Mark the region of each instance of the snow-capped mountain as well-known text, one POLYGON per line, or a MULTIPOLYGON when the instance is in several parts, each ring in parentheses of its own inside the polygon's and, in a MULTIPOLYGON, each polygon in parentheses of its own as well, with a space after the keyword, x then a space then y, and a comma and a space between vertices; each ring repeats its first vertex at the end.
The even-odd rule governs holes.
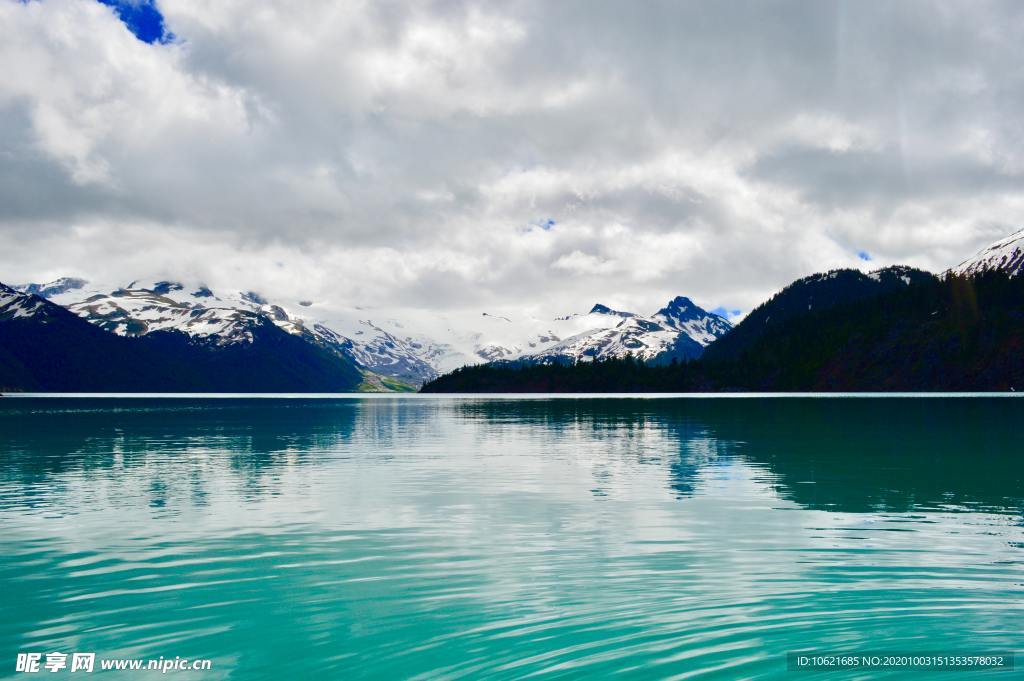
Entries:
POLYGON ((679 295, 655 314, 652 318, 664 327, 677 330, 685 334, 702 346, 706 346, 732 329, 732 324, 722 317, 718 315, 707 311, 694 304, 690 299, 679 295))
POLYGON ((540 362, 588 360, 623 356, 629 353, 644 359, 696 358, 707 344, 731 328, 729 322, 700 308, 681 296, 650 317, 595 304, 587 313, 576 313, 555 318, 519 317, 483 312, 472 318, 447 315, 436 318, 432 323, 426 320, 409 321, 409 325, 431 329, 425 333, 424 347, 436 349, 437 355, 429 358, 441 374, 467 364, 501 360, 540 362))
MULTIPOLYGON (((254 328, 267 318, 283 330, 345 357, 371 372, 418 384, 436 375, 436 370, 418 355, 419 349, 364 320, 352 320, 350 334, 343 334, 312 316, 283 308, 252 291, 215 292, 200 284, 187 285, 175 281, 132 282, 123 286, 94 285, 80 280, 63 279, 47 284, 28 284, 18 288, 24 291, 36 292, 95 324, 120 336, 141 336, 154 331, 177 330, 200 342, 220 346, 252 342, 254 328)), ((305 301, 296 304, 299 309, 308 308, 313 303, 305 301)))
POLYGON ((31 294, 14 289, 0 283, 0 320, 4 320, 33 317, 45 311, 45 301, 31 294))
POLYGON ((77 278, 62 277, 52 282, 44 284, 29 284, 21 287, 25 293, 38 295, 42 297, 47 298, 75 289, 79 289, 87 284, 86 280, 77 278))
POLYGON ((64 278, 45 284, 25 284, 17 289, 42 296, 100 327, 119 336, 142 336, 157 331, 179 331, 201 344, 224 347, 253 342, 253 330, 267 320, 287 332, 351 361, 371 373, 416 385, 464 365, 499 360, 550 361, 597 359, 631 354, 644 359, 697 357, 706 345, 732 328, 728 321, 695 305, 688 299, 680 296, 649 317, 596 304, 586 314, 571 314, 553 319, 488 312, 438 314, 423 310, 371 310, 308 300, 283 303, 251 291, 215 291, 197 282, 189 284, 170 280, 135 281, 122 285, 101 285, 78 279, 64 278))
POLYGON ((294 332, 308 334, 319 344, 332 348, 350 358, 360 366, 378 374, 395 378, 414 384, 418 384, 437 375, 435 367, 421 356, 422 345, 414 340, 400 338, 377 326, 367 319, 360 319, 351 324, 350 335, 343 335, 337 331, 335 326, 328 326, 322 322, 309 323, 300 318, 292 318, 291 323, 298 325, 294 332))
POLYGON ((1014 276, 1024 273, 1024 228, 982 249, 977 254, 961 263, 952 269, 955 274, 967 275, 988 270, 1000 270, 1014 276))
POLYGON ((553 319, 536 316, 491 312, 450 312, 441 314, 422 310, 360 310, 358 317, 352 312, 329 310, 326 305, 321 313, 329 327, 348 337, 358 341, 363 337, 358 334, 370 326, 402 342, 409 352, 426 362, 439 373, 445 373, 465 365, 500 360, 513 360, 530 357, 574 336, 596 330, 612 328, 633 313, 615 311, 600 305, 585 314, 572 314, 553 319), (354 320, 362 320, 362 324, 355 324, 354 320))
POLYGON ((587 361, 632 355, 644 360, 690 359, 699 356, 707 345, 730 330, 732 326, 727 320, 696 305, 681 295, 650 317, 612 310, 600 304, 594 306, 588 316, 595 319, 591 329, 569 337, 527 357, 539 361, 587 361))
POLYGON ((176 282, 158 281, 149 283, 134 282, 118 287, 107 287, 86 285, 70 288, 60 288, 49 284, 37 287, 40 292, 55 291, 46 297, 99 326, 120 336, 141 336, 156 331, 178 330, 196 339, 220 346, 252 342, 252 328, 260 322, 261 307, 240 295, 236 300, 224 301, 204 287, 188 287, 176 282))
POLYGON ((463 364, 487 361, 488 355, 501 357, 517 351, 483 340, 492 334, 456 332, 443 318, 433 318, 427 327, 438 327, 446 341, 437 342, 424 333, 410 331, 403 322, 386 315, 378 322, 369 318, 368 311, 357 308, 338 308, 308 300, 296 301, 294 305, 280 304, 252 291, 214 291, 199 283, 186 284, 175 281, 135 281, 122 285, 106 285, 65 278, 45 284, 28 284, 17 287, 21 291, 38 293, 108 331, 123 336, 139 336, 162 330, 180 331, 201 342, 222 346, 252 342, 252 327, 265 317, 282 329, 342 355, 373 373, 416 384, 463 364))
MULTIPOLYGON (((248 340, 222 343, 216 333, 205 337, 183 333, 168 324, 140 334, 115 333, 69 309, 41 297, 0 285, 0 391, 94 392, 349 392, 381 378, 369 376, 352 361, 284 330, 264 315, 253 315, 253 325, 245 330, 248 340)), ((147 316, 153 318, 153 309, 146 309, 147 316)))

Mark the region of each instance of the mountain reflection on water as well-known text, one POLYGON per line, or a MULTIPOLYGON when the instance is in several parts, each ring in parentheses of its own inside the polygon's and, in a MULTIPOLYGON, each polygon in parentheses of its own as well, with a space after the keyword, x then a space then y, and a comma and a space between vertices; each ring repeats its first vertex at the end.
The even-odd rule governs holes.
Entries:
POLYGON ((740 464, 751 467, 779 496, 810 509, 858 512, 970 509, 1021 512, 1024 495, 1024 460, 1014 447, 1024 412, 1024 400, 1002 398, 859 399, 633 399, 329 400, 154 400, 124 400, 114 408, 106 399, 26 401, 8 400, 0 411, 2 477, 8 482, 35 483, 73 470, 85 476, 115 476, 134 469, 151 474, 152 505, 160 505, 167 489, 186 486, 199 504, 204 496, 204 468, 214 463, 239 476, 247 496, 271 491, 276 467, 323 466, 325 457, 335 462, 355 436, 361 447, 372 447, 375 461, 386 462, 397 442, 440 438, 438 413, 483 425, 488 450, 510 430, 568 445, 601 450, 608 456, 594 463, 594 491, 602 495, 615 474, 613 463, 664 468, 667 484, 680 499, 700 493, 701 479, 708 471, 740 464), (215 461, 173 458, 169 455, 190 452, 219 453, 215 461))
POLYGON ((460 404, 464 416, 484 420, 495 426, 538 427, 538 432, 584 430, 589 438, 600 442, 603 432, 625 441, 628 452, 638 464, 665 466, 669 485, 682 497, 698 493, 702 472, 739 463, 749 466, 782 497, 806 508, 850 512, 905 511, 961 508, 1021 512, 1024 495, 1024 458, 1014 445, 1024 412, 1024 400, 1003 398, 868 398, 824 399, 811 397, 774 399, 582 400, 483 401, 460 404), (651 447, 651 434, 655 433, 658 446, 651 447))
POLYGON ((660 678, 699 674, 724 678, 777 678, 785 673, 786 652, 797 650, 984 651, 1024 650, 1023 472, 1019 443, 1024 401, 1015 398, 925 399, 587 399, 452 398, 226 399, 0 399, 0 637, 0 661, 24 651, 96 651, 101 657, 210 657, 214 669, 203 678, 521 678, 529 675, 660 678))

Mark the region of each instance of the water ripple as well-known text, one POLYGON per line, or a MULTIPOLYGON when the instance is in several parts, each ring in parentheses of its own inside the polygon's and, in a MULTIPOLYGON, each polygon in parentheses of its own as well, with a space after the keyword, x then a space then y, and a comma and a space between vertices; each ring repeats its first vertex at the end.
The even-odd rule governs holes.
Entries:
MULTIPOLYGON (((674 402, 444 401, 347 400, 281 404, 222 401, 212 408, 181 403, 0 410, 0 531, 6 554, 0 569, 2 658, 27 650, 90 650, 107 657, 207 657, 215 660, 211 678, 579 678, 620 674, 642 678, 773 678, 785 673, 785 653, 794 650, 984 651, 1024 649, 1024 531, 1021 468, 1014 448, 1021 407, 945 405, 832 405, 674 402), (889 436, 894 419, 905 426, 889 436)), ((864 679, 863 671, 834 676, 864 679)))

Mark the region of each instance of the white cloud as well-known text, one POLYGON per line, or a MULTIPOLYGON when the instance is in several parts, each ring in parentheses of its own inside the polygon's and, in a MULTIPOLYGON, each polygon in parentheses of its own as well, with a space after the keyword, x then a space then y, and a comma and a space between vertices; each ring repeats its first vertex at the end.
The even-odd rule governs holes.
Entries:
POLYGON ((649 313, 678 293, 710 306, 748 309, 792 279, 830 266, 858 266, 857 251, 868 250, 877 266, 901 261, 939 270, 1020 224, 1024 193, 1023 76, 1006 65, 1020 63, 1024 10, 1017 3, 986 2, 963 6, 910 2, 887 6, 852 2, 634 5, 629 3, 321 2, 309 3, 167 0, 158 3, 177 42, 149 45, 135 39, 109 8, 91 0, 0 1, 0 234, 7 246, 0 258, 0 282, 74 274, 103 280, 184 275, 223 285, 367 305, 530 310, 555 316, 606 299, 649 313))

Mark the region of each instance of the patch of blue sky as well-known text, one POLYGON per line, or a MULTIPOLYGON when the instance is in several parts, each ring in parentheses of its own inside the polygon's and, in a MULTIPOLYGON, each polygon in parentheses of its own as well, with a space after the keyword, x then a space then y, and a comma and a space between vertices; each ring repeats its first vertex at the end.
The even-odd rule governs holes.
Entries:
POLYGON ((723 306, 719 306, 710 311, 713 313, 727 319, 730 319, 738 317, 742 314, 742 310, 735 308, 727 308, 723 306))
POLYGON ((164 19, 156 4, 155 0, 96 0, 102 4, 113 8, 118 17, 133 34, 140 40, 149 44, 157 43, 164 44, 174 41, 174 35, 167 30, 164 19))
POLYGON ((525 232, 533 231, 536 227, 544 231, 550 231, 557 224, 556 220, 549 218, 544 218, 529 222, 524 229, 525 232))

